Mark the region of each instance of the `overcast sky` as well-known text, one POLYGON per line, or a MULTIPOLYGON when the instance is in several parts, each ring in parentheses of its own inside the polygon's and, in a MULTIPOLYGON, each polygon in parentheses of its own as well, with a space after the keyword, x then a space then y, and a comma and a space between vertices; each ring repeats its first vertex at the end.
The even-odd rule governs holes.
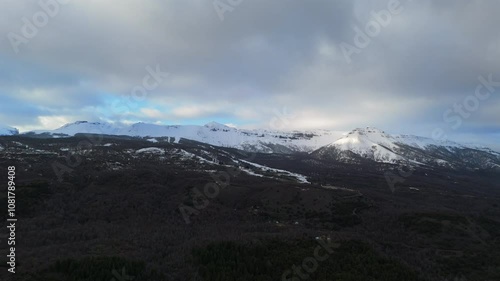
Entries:
POLYGON ((131 123, 139 121, 164 124, 203 124, 213 120, 243 128, 270 127, 286 130, 315 128, 345 130, 372 125, 388 132, 440 137, 439 129, 450 139, 467 142, 477 141, 500 147, 500 1, 385 1, 333 1, 329 0, 293 1, 249 0, 112 0, 59 0, 1 0, 0 5, 0 97, 0 122, 23 130, 56 128, 66 123, 81 120, 131 123))

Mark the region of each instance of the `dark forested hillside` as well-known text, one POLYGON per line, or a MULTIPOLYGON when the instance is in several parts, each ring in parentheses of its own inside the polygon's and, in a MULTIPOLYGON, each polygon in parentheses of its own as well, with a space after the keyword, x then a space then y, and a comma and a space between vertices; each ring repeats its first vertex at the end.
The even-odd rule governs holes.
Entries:
MULTIPOLYGON (((381 280, 500 280, 500 174, 494 170, 461 171, 425 168, 411 170, 396 165, 361 163, 349 164, 318 159, 306 154, 254 154, 234 149, 220 148, 185 140, 175 144, 165 140, 155 144, 139 138, 105 137, 93 143, 85 136, 56 139, 36 139, 20 136, 0 137, 0 170, 6 172, 8 166, 16 166, 17 254, 17 280, 104 280, 255 280, 381 280)), ((7 210, 7 191, 0 194, 1 209, 7 210)), ((7 252, 7 242, 0 244, 1 253, 7 252)), ((3 242, 9 236, 5 229, 0 234, 3 242)), ((0 271, 2 281, 13 277, 0 271)), ((2 255, 1 265, 6 267, 6 255, 2 255)), ((6 220, 6 212, 2 212, 1 219, 6 220)))

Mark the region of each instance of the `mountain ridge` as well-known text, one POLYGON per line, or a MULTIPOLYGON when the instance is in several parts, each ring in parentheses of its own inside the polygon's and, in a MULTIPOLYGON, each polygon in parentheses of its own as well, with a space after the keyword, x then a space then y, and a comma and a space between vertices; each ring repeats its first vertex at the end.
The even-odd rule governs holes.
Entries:
POLYGON ((235 148, 251 152, 272 153, 283 153, 287 154, 301 152, 309 153, 318 158, 327 158, 342 162, 355 162, 361 159, 367 159, 377 162, 394 164, 405 162, 424 165, 456 165, 460 161, 470 162, 472 160, 455 156, 461 154, 471 156, 475 150, 486 159, 483 166, 500 165, 500 153, 483 146, 462 144, 447 140, 437 140, 424 137, 405 134, 390 134, 374 127, 357 128, 349 132, 322 130, 292 131, 287 132, 261 129, 248 130, 231 127, 215 122, 210 122, 202 126, 198 125, 160 125, 141 122, 129 125, 119 125, 103 122, 78 121, 66 124, 54 130, 39 130, 27 132, 22 134, 45 135, 49 137, 58 137, 73 136, 77 134, 93 134, 120 135, 147 138, 157 142, 156 138, 167 137, 174 138, 177 143, 181 139, 187 139, 201 142, 217 146, 235 148))
POLYGON ((488 148, 474 145, 470 146, 446 140, 436 140, 417 136, 407 135, 390 135, 381 130, 370 127, 358 128, 350 132, 345 136, 328 145, 322 147, 310 153, 317 158, 325 160, 332 160, 349 163, 357 163, 363 160, 369 160, 383 163, 413 165, 442 166, 454 168, 472 167, 477 168, 494 168, 500 166, 500 153, 494 151, 488 148))
POLYGON ((24 134, 45 135, 54 137, 69 136, 73 136, 79 133, 114 135, 123 135, 137 137, 157 138, 162 137, 172 137, 178 140, 182 138, 206 143, 218 146, 236 148, 253 152, 263 152, 268 153, 277 152, 281 153, 304 152, 309 152, 334 141, 345 133, 341 131, 315 130, 286 132, 260 129, 249 130, 230 127, 216 122, 210 122, 202 126, 198 125, 163 125, 144 123, 141 122, 129 125, 114 125, 109 123, 97 122, 79 121, 67 124, 55 130, 37 130, 24 133, 24 134))
POLYGON ((17 135, 19 134, 19 130, 16 128, 4 125, 0 125, 0 136, 3 135, 17 135))

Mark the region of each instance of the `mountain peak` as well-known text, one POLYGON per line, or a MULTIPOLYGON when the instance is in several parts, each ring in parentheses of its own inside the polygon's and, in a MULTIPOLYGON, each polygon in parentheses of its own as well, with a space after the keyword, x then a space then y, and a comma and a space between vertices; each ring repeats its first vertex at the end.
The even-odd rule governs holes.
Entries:
POLYGON ((205 127, 212 128, 228 129, 231 128, 223 124, 213 121, 211 122, 210 122, 204 125, 205 127))
POLYGON ((100 125, 104 123, 96 122, 83 121, 83 120, 81 121, 77 121, 63 125, 60 129, 65 128, 71 127, 73 126, 86 124, 93 125, 100 125))
POLYGON ((87 123, 89 121, 78 121, 74 122, 65 124, 59 128, 65 128, 75 125, 87 123))
POLYGON ((0 126, 0 135, 18 135, 19 133, 18 129, 9 126, 1 125, 0 126))
POLYGON ((345 136, 326 146, 324 149, 329 150, 334 149, 332 150, 343 152, 350 152, 366 158, 369 158, 376 161, 381 162, 393 163, 401 160, 403 158, 392 151, 397 147, 392 137, 381 130, 373 127, 366 127, 364 128, 357 128, 350 132, 345 136))
POLYGON ((347 135, 356 133, 363 134, 385 134, 385 132, 384 131, 374 127, 368 127, 370 126, 362 128, 357 128, 351 131, 351 132, 347 135))
POLYGON ((343 137, 334 142, 333 145, 337 144, 358 144, 363 143, 370 147, 371 147, 373 143, 383 143, 391 145, 392 143, 391 136, 387 134, 383 131, 377 128, 371 127, 367 127, 363 128, 357 128, 353 130, 343 137))

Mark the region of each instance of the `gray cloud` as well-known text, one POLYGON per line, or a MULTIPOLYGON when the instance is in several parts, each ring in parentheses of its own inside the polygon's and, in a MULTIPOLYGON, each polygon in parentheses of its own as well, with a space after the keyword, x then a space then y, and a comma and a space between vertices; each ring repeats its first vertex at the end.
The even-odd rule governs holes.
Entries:
POLYGON ((500 3, 492 1, 400 1, 402 11, 391 19, 359 54, 353 54, 348 64, 340 47, 342 43, 354 44, 355 26, 363 30, 372 19, 372 13, 387 9, 389 1, 280 1, 246 0, 224 15, 224 21, 220 20, 211 1, 194 0, 146 1, 68 1, 28 43, 19 45, 19 54, 14 52, 7 35, 11 32, 21 34, 24 16, 29 19, 41 9, 37 1, 1 1, 0 33, 4 35, 0 41, 0 96, 20 110, 8 111, 2 107, 1 122, 25 128, 49 126, 79 118, 130 118, 165 122, 218 119, 251 126, 267 126, 278 110, 287 107, 295 113, 296 118, 289 129, 314 128, 350 129, 357 126, 374 125, 390 131, 401 131, 429 136, 435 127, 447 129, 449 135, 466 139, 477 139, 480 134, 493 143, 500 130, 500 88, 462 123, 459 129, 452 129, 443 119, 444 112, 474 93, 480 75, 492 74, 500 82, 500 19, 497 15, 500 3), (158 65, 171 75, 128 115, 105 114, 113 98, 129 95, 132 88, 142 83, 146 66, 158 65))

